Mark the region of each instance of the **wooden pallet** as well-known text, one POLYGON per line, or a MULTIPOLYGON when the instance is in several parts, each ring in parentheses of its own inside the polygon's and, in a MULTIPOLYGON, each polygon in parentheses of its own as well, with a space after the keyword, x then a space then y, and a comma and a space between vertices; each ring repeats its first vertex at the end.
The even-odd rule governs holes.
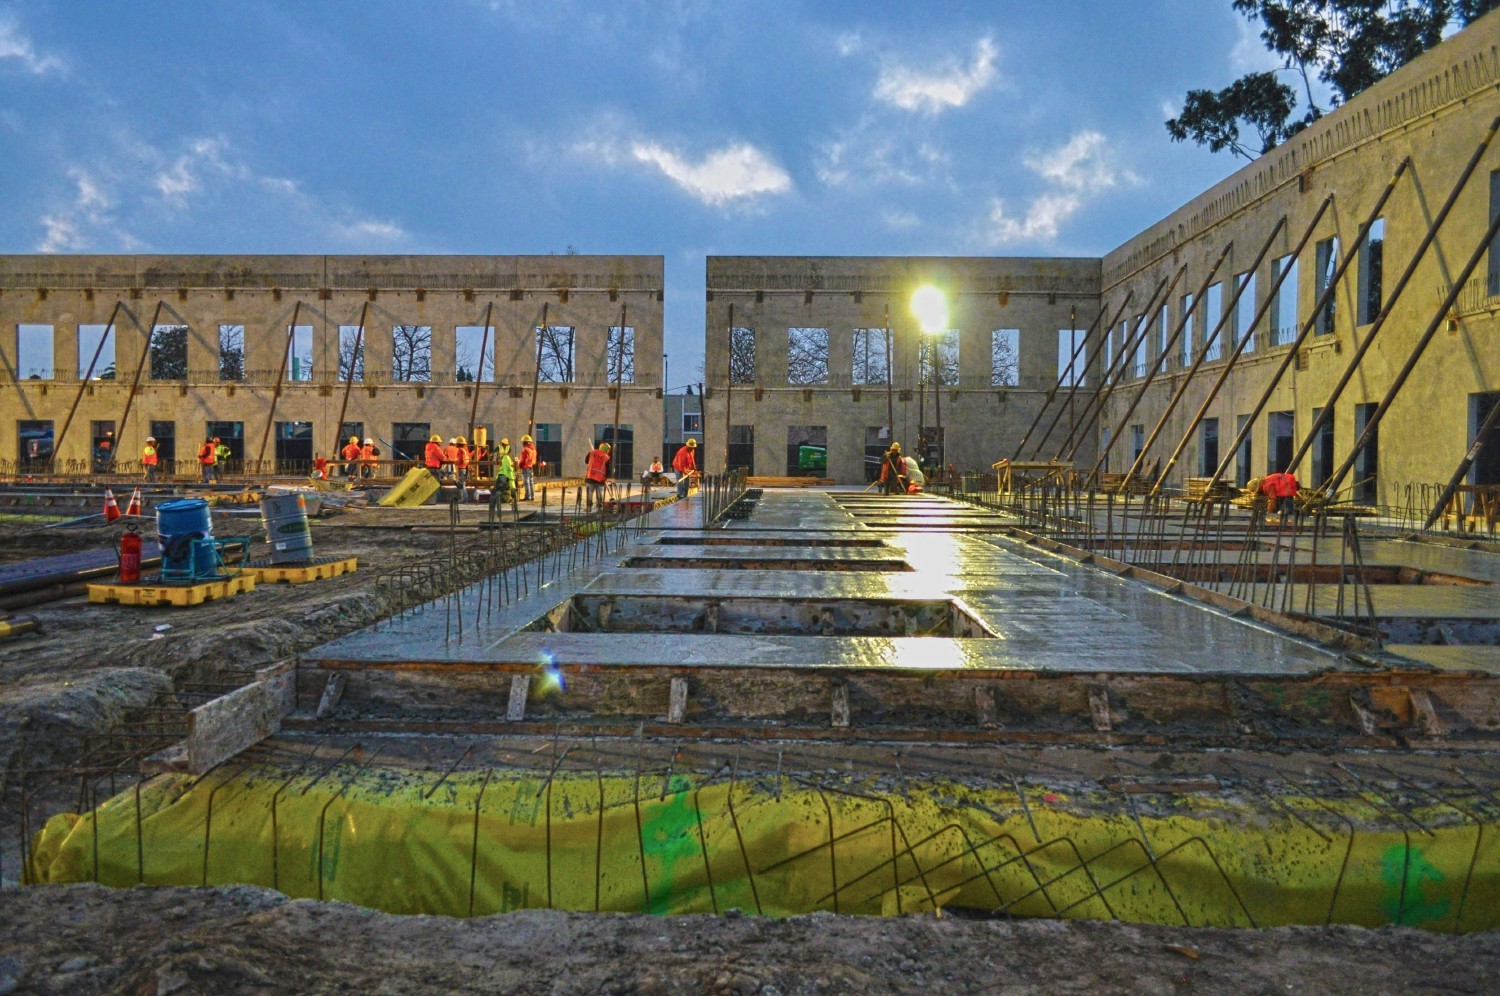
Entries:
POLYGON ((243 569, 252 575, 258 583, 282 583, 299 584, 328 579, 353 572, 357 569, 357 557, 322 560, 298 564, 272 564, 260 561, 244 564, 243 569))
POLYGON ((90 603, 112 603, 149 607, 172 606, 185 607, 225 598, 254 590, 256 578, 249 574, 242 574, 228 579, 189 585, 135 584, 104 583, 87 585, 90 603))

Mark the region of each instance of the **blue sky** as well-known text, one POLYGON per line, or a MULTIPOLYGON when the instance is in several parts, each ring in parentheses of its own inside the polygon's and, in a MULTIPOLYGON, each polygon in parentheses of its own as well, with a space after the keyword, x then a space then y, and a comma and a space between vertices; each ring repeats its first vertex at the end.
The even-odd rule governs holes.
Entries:
POLYGON ((1190 86, 1220 86, 1270 59, 1228 0, 994 0, 988 3, 681 0, 0 0, 0 252, 365 253, 647 253, 665 256, 667 345, 676 382, 701 364, 705 255, 1101 255, 1242 165, 1243 161, 1170 142, 1162 125, 1190 86))

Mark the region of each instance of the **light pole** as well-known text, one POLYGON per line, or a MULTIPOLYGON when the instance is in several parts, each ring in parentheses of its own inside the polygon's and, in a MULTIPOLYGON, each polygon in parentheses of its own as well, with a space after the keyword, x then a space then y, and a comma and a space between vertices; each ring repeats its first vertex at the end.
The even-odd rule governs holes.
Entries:
MULTIPOLYGON (((943 467, 944 445, 940 401, 941 378, 938 372, 937 342, 934 337, 947 333, 949 320, 947 301, 942 291, 930 285, 923 285, 913 292, 910 307, 925 337, 919 346, 919 370, 920 374, 921 345, 929 346, 931 377, 933 381, 936 426, 938 438, 937 471, 940 477, 943 467)), ((926 458, 926 428, 923 424, 919 429, 919 446, 922 457, 926 458)))

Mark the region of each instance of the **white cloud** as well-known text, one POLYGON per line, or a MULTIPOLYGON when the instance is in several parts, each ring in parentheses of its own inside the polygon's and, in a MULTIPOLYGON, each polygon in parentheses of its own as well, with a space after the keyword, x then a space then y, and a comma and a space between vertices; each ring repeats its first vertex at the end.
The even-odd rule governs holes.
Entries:
POLYGON ((769 194, 784 193, 792 188, 791 177, 761 151, 746 143, 732 145, 710 153, 695 163, 656 142, 637 141, 631 144, 631 153, 635 160, 655 167, 695 199, 712 206, 720 206, 769 194))
POLYGON ((877 99, 905 110, 934 114, 966 104, 995 80, 998 48, 990 37, 984 37, 976 43, 973 57, 968 65, 962 65, 951 58, 933 69, 919 69, 904 65, 888 65, 881 71, 873 94, 877 99))
POLYGON ((23 31, 13 16, 0 16, 0 61, 13 59, 28 72, 39 75, 54 71, 61 71, 64 67, 63 61, 55 56, 38 54, 31 40, 23 31))
POLYGON ((296 180, 259 173, 246 163, 227 139, 220 137, 189 138, 174 156, 127 135, 115 137, 113 147, 90 158, 90 166, 74 165, 64 171, 73 184, 71 200, 38 219, 44 233, 36 248, 38 252, 139 251, 148 246, 125 228, 122 215, 137 229, 156 226, 184 214, 197 226, 232 230, 243 218, 261 216, 288 220, 300 236, 354 250, 401 245, 409 234, 394 221, 360 216, 355 212, 306 192, 296 180))
POLYGON ((921 225, 921 219, 912 211, 896 208, 888 208, 882 214, 882 219, 889 228, 903 231, 915 229, 921 225))
POLYGON ((912 186, 928 183, 944 175, 950 161, 949 153, 930 141, 911 141, 907 136, 895 133, 883 122, 867 117, 818 148, 814 166, 817 177, 827 186, 837 188, 862 188, 890 184, 912 186))
POLYGON ((839 55, 843 57, 848 57, 857 53, 863 48, 864 42, 862 35, 857 31, 846 31, 836 36, 834 40, 834 46, 839 55))
POLYGON ((1000 245, 1027 241, 1048 242, 1057 237, 1064 223, 1079 212, 1092 199, 1104 192, 1118 187, 1138 185, 1140 179, 1129 170, 1118 167, 1110 160, 1108 142, 1103 134, 1092 131, 1081 131, 1061 146, 1048 152, 1023 157, 1023 164, 1044 181, 1044 189, 1018 214, 1013 214, 1002 198, 991 199, 986 236, 991 243, 1000 245))

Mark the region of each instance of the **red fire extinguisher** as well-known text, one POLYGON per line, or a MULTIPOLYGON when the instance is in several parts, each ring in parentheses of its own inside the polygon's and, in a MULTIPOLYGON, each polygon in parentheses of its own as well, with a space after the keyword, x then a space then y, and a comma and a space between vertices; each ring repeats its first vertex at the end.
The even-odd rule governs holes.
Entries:
POLYGON ((119 583, 138 583, 141 576, 142 540, 135 526, 130 526, 121 536, 118 554, 119 563, 118 577, 119 583))

